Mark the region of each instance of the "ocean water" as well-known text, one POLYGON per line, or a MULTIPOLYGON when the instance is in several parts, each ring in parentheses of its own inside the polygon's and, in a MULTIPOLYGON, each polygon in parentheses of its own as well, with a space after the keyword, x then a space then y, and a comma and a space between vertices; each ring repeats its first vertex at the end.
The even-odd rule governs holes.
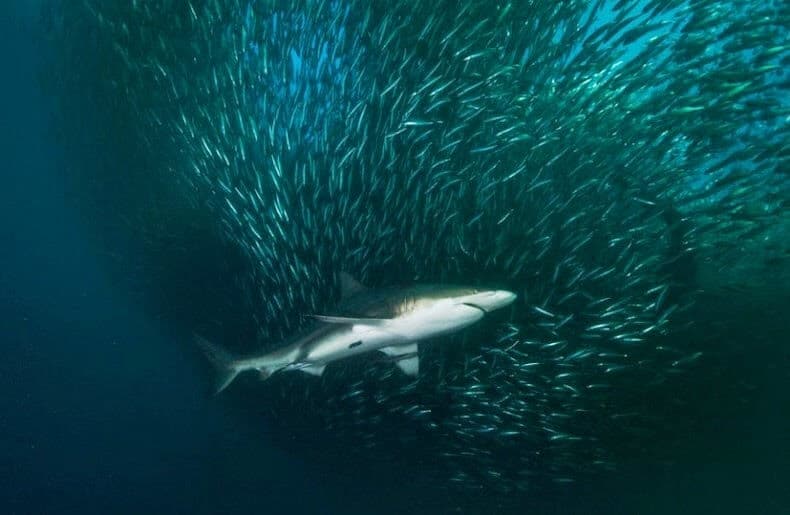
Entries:
MULTIPOLYGON (((436 458, 436 440, 422 437, 410 424, 382 429, 381 446, 370 452, 355 452, 355 435, 336 435, 296 408, 276 410, 267 404, 266 385, 247 377, 223 396, 211 396, 212 372, 190 341, 193 330, 206 330, 225 335, 232 342, 257 330, 237 296, 243 288, 233 282, 243 260, 200 219, 173 237, 173 247, 157 244, 154 255, 140 243, 141 233, 96 209, 123 211, 141 199, 133 185, 104 179, 146 162, 143 150, 122 147, 123 135, 112 134, 100 101, 65 87, 45 66, 51 26, 41 21, 39 5, 24 3, 2 6, 0 43, 6 73, 0 89, 0 139, 4 160, 0 205, 0 335, 5 353, 0 368, 0 505, 1 513, 362 513, 626 513, 790 513, 790 326, 786 318, 790 296, 785 259, 750 282, 708 288, 684 317, 695 322, 670 336, 705 349, 699 365, 668 380, 628 405, 647 418, 650 430, 620 443, 620 432, 599 435, 617 467, 579 475, 575 483, 547 482, 514 491, 498 489, 495 482, 456 489, 430 466, 436 458), (404 443, 388 439, 393 432, 409 435, 406 459, 394 460, 392 446, 404 443), (65 103, 70 132, 65 138, 56 123, 65 103)), ((321 393, 302 392, 308 416, 321 393)), ((88 66, 71 70, 75 75, 96 73, 88 66)), ((277 395, 293 394, 294 388, 278 387, 277 395)), ((614 391, 612 399, 628 396, 614 391)))

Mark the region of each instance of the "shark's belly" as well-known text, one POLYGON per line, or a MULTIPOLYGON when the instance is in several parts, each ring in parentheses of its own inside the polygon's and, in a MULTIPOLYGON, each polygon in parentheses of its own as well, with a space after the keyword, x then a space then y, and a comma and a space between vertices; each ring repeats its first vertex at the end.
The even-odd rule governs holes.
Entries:
POLYGON ((433 305, 393 319, 388 319, 384 322, 378 321, 369 325, 364 323, 339 324, 336 329, 321 333, 304 347, 295 364, 320 365, 352 356, 378 350, 387 347, 403 345, 457 331, 481 319, 484 314, 483 310, 474 306, 449 302, 438 302, 433 305))
POLYGON ((311 343, 310 347, 302 360, 305 363, 327 363, 360 354, 377 350, 383 347, 405 343, 409 340, 401 336, 376 327, 360 325, 349 325, 340 330, 329 334, 317 341, 311 343))

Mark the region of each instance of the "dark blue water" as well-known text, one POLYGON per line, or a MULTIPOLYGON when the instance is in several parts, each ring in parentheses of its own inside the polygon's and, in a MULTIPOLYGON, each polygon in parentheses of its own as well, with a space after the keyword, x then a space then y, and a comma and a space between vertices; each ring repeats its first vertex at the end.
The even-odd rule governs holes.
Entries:
POLYGON ((209 397, 191 355, 168 343, 168 326, 146 315, 114 283, 92 245, 75 203, 65 195, 64 164, 49 124, 51 104, 39 89, 36 8, 25 5, 4 5, 0 23, 2 60, 5 71, 0 92, 0 142, 3 158, 0 221, 0 339, 4 353, 0 366, 0 507, 2 513, 213 513, 221 509, 236 512, 255 510, 318 512, 340 506, 337 496, 323 489, 321 475, 304 467, 299 460, 266 445, 266 439, 243 434, 222 405, 209 397))
POLYGON ((40 44, 35 5, 4 5, 0 21, 4 75, 0 92, 0 144, 3 160, 0 199, 0 339, 3 351, 0 367, 0 513, 13 513, 496 513, 505 509, 515 513, 790 513, 790 418, 787 400, 790 353, 776 343, 786 327, 770 315, 782 299, 719 299, 710 320, 725 316, 743 316, 743 333, 732 336, 743 343, 718 357, 718 373, 682 383, 687 390, 668 391, 666 395, 697 399, 689 408, 703 414, 703 422, 671 449, 662 449, 656 462, 626 461, 622 470, 572 487, 503 499, 492 492, 471 492, 464 503, 436 492, 413 489, 408 474, 389 474, 355 464, 314 462, 309 449, 293 449, 233 404, 208 396, 208 381, 194 353, 173 342, 185 337, 163 318, 150 315, 116 280, 97 251, 77 201, 69 197, 63 169, 68 166, 48 125, 51 105, 39 86, 37 59, 40 44))

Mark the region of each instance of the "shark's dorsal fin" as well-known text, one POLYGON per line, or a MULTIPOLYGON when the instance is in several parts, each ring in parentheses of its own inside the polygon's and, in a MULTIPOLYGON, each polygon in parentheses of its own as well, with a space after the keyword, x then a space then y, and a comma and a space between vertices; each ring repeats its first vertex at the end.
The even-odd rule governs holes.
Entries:
POLYGON ((363 285, 347 272, 343 271, 339 272, 341 295, 341 300, 344 300, 366 290, 366 287, 363 285))
POLYGON ((312 314, 311 317, 322 322, 337 324, 342 324, 378 326, 384 326, 390 323, 391 319, 373 318, 369 318, 349 317, 312 314))

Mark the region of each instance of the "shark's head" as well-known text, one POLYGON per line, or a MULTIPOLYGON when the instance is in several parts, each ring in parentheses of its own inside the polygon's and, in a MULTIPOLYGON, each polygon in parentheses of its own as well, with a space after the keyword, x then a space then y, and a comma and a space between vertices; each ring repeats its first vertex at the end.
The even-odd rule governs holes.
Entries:
POLYGON ((487 313, 507 306, 514 302, 517 297, 515 293, 505 290, 481 289, 472 288, 458 293, 460 294, 453 299, 456 304, 462 304, 477 308, 487 313))
POLYGON ((409 316, 403 319, 414 331, 408 335, 414 339, 439 335, 455 331, 470 325, 482 319, 487 313, 509 305, 515 300, 516 295, 510 291, 467 287, 459 287, 446 286, 438 287, 413 305, 409 316))
POLYGON ((397 312, 387 323, 387 330, 392 334, 397 334, 409 341, 417 341, 457 331, 479 321, 489 312, 508 306, 516 299, 516 295, 510 291, 459 286, 437 285, 424 285, 414 287, 404 296, 402 291, 392 293, 399 304, 396 308, 397 312))

